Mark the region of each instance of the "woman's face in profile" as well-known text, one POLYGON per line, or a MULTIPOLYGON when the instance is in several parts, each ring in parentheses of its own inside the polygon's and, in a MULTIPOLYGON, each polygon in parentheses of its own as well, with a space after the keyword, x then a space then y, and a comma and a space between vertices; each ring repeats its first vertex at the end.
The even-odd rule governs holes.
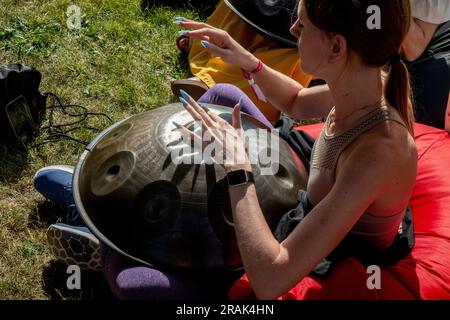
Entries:
POLYGON ((314 25, 309 19, 306 13, 306 10, 301 2, 299 5, 298 18, 291 27, 290 31, 297 39, 298 50, 302 68, 304 72, 316 76, 320 76, 322 72, 323 67, 326 67, 326 63, 330 48, 330 40, 325 33, 314 25))

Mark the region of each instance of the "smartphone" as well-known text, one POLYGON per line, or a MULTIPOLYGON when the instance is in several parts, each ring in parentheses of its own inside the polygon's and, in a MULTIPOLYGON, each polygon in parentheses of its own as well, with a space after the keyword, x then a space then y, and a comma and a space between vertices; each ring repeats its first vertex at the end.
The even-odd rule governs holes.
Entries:
POLYGON ((37 134, 37 130, 34 122, 29 108, 26 101, 25 97, 21 95, 17 98, 9 103, 6 107, 6 112, 9 122, 14 133, 15 137, 19 143, 25 144, 31 141, 36 134, 37 134))

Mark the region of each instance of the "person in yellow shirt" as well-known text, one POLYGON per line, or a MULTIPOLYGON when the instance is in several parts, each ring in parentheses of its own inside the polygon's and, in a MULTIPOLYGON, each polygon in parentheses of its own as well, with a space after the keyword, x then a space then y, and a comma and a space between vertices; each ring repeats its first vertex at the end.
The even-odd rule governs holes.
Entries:
MULTIPOLYGON (((210 88, 219 83, 228 83, 233 84, 242 90, 261 111, 270 122, 275 123, 279 118, 281 113, 273 105, 258 98, 239 67, 225 63, 221 58, 213 55, 201 45, 200 41, 194 40, 189 45, 189 40, 182 33, 177 43, 179 49, 188 51, 188 58, 191 72, 194 76, 193 78, 173 81, 171 87, 176 96, 180 95, 180 89, 184 90, 197 99, 210 88)), ((208 24, 226 31, 246 49, 267 65, 299 82, 302 86, 307 87, 312 79, 312 76, 305 74, 300 67, 300 61, 294 40, 292 47, 287 41, 283 43, 274 41, 263 35, 252 26, 246 22, 229 7, 230 1, 220 1, 212 15, 207 20, 208 24)), ((184 17, 178 17, 177 21, 183 21, 184 17)), ((289 27, 285 32, 289 35, 289 27)), ((295 12, 294 6, 291 11, 295 12)))

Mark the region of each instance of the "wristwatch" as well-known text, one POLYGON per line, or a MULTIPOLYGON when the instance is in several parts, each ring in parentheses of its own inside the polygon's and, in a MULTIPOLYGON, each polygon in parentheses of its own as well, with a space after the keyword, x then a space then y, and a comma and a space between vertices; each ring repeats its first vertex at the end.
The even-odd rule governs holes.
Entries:
POLYGON ((227 178, 226 180, 229 187, 234 187, 247 184, 247 183, 252 182, 254 183, 255 181, 253 173, 251 171, 247 171, 243 169, 240 169, 235 171, 231 171, 227 173, 227 178))

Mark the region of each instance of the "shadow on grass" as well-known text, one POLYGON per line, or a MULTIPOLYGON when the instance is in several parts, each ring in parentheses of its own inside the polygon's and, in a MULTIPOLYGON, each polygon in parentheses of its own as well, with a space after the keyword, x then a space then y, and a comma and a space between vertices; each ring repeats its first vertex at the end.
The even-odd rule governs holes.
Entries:
POLYGON ((30 212, 28 222, 28 227, 32 229, 36 229, 47 228, 52 224, 60 222, 60 223, 64 223, 66 219, 66 213, 64 209, 54 203, 50 201, 46 201, 39 204, 34 210, 30 212))
POLYGON ((71 274, 67 274, 67 265, 61 262, 55 260, 50 262, 43 270, 42 277, 42 281, 43 289, 50 299, 55 300, 104 300, 111 301, 116 299, 111 292, 102 272, 97 271, 81 270, 81 290, 69 290, 66 283, 71 274))
POLYGON ((27 163, 28 157, 28 152, 26 148, 17 146, 13 146, 0 143, 0 179, 8 183, 16 183, 17 179, 21 177, 21 173, 24 169, 27 163))

